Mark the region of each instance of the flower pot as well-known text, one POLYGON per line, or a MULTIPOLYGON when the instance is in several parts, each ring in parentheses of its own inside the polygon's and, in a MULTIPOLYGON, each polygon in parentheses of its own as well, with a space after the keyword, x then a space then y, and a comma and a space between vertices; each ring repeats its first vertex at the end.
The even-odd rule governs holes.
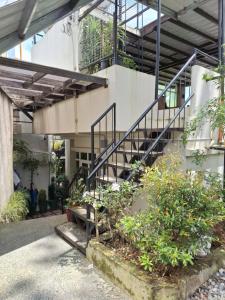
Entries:
POLYGON ((68 207, 66 210, 67 217, 67 221, 69 222, 73 222, 73 216, 71 211, 68 207))
POLYGON ((100 69, 102 70, 109 67, 109 60, 107 59, 102 59, 100 62, 100 69))

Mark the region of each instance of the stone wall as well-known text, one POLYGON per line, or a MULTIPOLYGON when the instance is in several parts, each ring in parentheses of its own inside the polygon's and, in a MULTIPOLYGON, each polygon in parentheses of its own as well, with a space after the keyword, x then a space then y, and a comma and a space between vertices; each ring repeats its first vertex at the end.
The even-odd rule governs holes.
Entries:
POLYGON ((12 105, 8 98, 4 93, 0 91, 0 208, 3 207, 8 200, 10 196, 13 191, 13 118, 12 105))

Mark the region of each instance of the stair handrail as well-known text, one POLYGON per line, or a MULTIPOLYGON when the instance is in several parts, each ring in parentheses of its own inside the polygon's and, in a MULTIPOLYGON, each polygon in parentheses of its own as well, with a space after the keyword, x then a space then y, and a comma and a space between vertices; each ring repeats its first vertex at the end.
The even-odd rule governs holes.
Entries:
POLYGON ((104 154, 108 151, 110 147, 115 145, 116 141, 116 104, 115 102, 109 106, 94 122, 91 126, 91 170, 93 170, 96 165, 96 163, 98 163, 104 154), (99 155, 96 159, 94 156, 94 152, 95 146, 94 147, 95 141, 94 142, 95 134, 95 129, 96 125, 100 123, 111 111, 112 113, 112 135, 113 133, 112 141, 99 155))
MULTIPOLYGON (((165 88, 160 94, 146 109, 141 115, 134 123, 124 135, 115 145, 109 152, 104 159, 100 161, 98 165, 92 170, 87 178, 87 183, 90 188, 90 183, 92 179, 97 173, 102 166, 106 163, 111 155, 116 152, 116 151, 120 146, 127 138, 130 134, 138 125, 145 117, 149 112, 158 102, 163 95, 167 92, 180 76, 197 57, 198 54, 204 57, 205 56, 209 58, 218 62, 219 62, 219 60, 213 56, 210 55, 198 49, 194 49, 193 53, 187 61, 180 70, 165 88)), ((190 100, 193 96, 192 94, 187 100, 190 100)))

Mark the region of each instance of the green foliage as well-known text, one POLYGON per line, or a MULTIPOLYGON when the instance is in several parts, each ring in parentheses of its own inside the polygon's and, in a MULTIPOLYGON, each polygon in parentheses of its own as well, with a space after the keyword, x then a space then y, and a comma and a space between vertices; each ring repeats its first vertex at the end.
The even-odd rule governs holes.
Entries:
POLYGON ((56 198, 58 199, 62 199, 64 200, 68 198, 69 194, 69 182, 68 178, 64 175, 61 175, 57 177, 56 180, 57 185, 56 186, 56 198))
POLYGON ((199 166, 203 166, 202 165, 206 159, 207 158, 206 154, 204 150, 195 150, 193 153, 193 157, 192 161, 195 165, 199 166))
POLYGON ((27 143, 25 141, 21 140, 16 140, 16 138, 13 142, 13 153, 14 163, 17 163, 22 165, 24 169, 28 170, 30 173, 31 178, 31 182, 33 181, 33 177, 34 173, 40 166, 45 165, 48 163, 48 159, 43 155, 42 154, 37 157, 28 147, 27 143))
POLYGON ((39 204, 41 202, 46 202, 47 201, 46 192, 45 190, 41 189, 42 190, 39 190, 38 196, 38 200, 39 204))
POLYGON ((0 216, 0 222, 3 223, 15 222, 23 220, 26 216, 28 212, 28 207, 27 209, 29 194, 28 196, 27 192, 21 191, 15 191, 11 196, 5 208, 1 211, 0 216))
MULTIPOLYGON (((89 65, 88 69, 89 73, 93 73, 99 71, 99 59, 106 60, 110 65, 112 64, 113 42, 113 22, 111 21, 105 22, 93 16, 90 15, 83 19, 82 24, 82 40, 81 44, 82 64, 84 67, 89 65)), ((124 56, 125 53, 123 49, 124 49, 126 38, 126 32, 122 26, 118 26, 117 36, 118 46, 119 51, 121 54, 121 64, 126 67, 134 69, 138 68, 132 56, 124 56)))
POLYGON ((85 190, 85 186, 84 181, 81 177, 75 184, 71 192, 70 196, 67 200, 66 206, 68 207, 72 207, 77 205, 81 205, 83 202, 83 195, 85 190))
POLYGON ((147 168, 142 179, 143 188, 139 192, 145 196, 148 203, 148 210, 133 216, 124 216, 118 226, 122 235, 126 237, 127 241, 140 251, 139 261, 143 268, 150 271, 158 265, 162 265, 166 268, 170 266, 174 267, 179 265, 186 266, 193 263, 193 259, 200 248, 200 242, 205 235, 212 239, 212 230, 214 225, 225 219, 225 211, 224 204, 222 200, 222 192, 221 183, 215 176, 205 175, 202 173, 193 175, 180 171, 180 161, 175 157, 165 156, 154 168, 147 168))
POLYGON ((114 183, 113 185, 109 185, 104 187, 100 187, 97 191, 99 194, 99 199, 95 199, 87 194, 87 195, 83 197, 83 203, 92 205, 95 209, 95 213, 96 219, 95 218, 96 228, 96 234, 98 238, 98 225, 103 224, 110 231, 112 237, 113 235, 113 231, 116 227, 116 223, 124 216, 129 213, 129 210, 133 202, 133 195, 136 191, 136 187, 131 180, 131 182, 127 181, 124 181, 120 184, 114 183))
POLYGON ((31 153, 31 152, 28 147, 27 143, 25 141, 21 140, 14 139, 13 142, 13 157, 14 163, 20 163, 24 161, 31 153))
POLYGON ((128 68, 135 70, 137 69, 137 65, 134 60, 132 56, 130 57, 125 56, 127 57, 122 57, 122 65, 128 68))

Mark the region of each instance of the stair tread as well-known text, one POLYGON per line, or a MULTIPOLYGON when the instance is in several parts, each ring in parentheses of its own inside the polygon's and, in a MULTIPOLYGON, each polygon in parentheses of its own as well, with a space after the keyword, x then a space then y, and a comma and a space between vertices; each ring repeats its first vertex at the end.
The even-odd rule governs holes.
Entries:
POLYGON ((113 183, 117 182, 119 183, 125 181, 121 178, 116 177, 118 178, 116 179, 115 177, 107 176, 103 176, 105 177, 101 176, 99 177, 95 177, 98 179, 102 181, 113 183))
MULTIPOLYGON (((153 129, 149 128, 137 128, 136 131, 146 131, 150 132, 148 131, 153 132, 161 132, 166 128, 151 128, 153 129)), ((180 127, 171 127, 167 129, 167 132, 172 131, 183 131, 184 129, 180 127)))
MULTIPOLYGON (((126 149, 124 150, 120 149, 116 151, 119 153, 125 153, 140 154, 144 154, 147 152, 143 150, 126 149)), ((162 155, 163 153, 164 152, 160 152, 152 151, 151 154, 156 156, 157 155, 162 155)))
MULTIPOLYGON (((86 215, 87 213, 87 212, 86 208, 82 207, 71 207, 73 208, 69 208, 72 212, 74 214, 79 218, 84 221, 87 221, 88 220, 86 215)), ((94 214, 92 211, 91 214, 89 221, 93 223, 94 223, 94 214)))
POLYGON ((115 163, 117 162, 109 162, 108 165, 111 166, 124 169, 131 169, 131 164, 127 163, 123 163, 119 162, 115 163))
MULTIPOLYGON (((158 138, 127 138, 126 141, 132 141, 139 142, 137 141, 143 142, 154 141, 158 138)), ((170 139, 160 139, 160 141, 168 142, 170 139)))
POLYGON ((87 241, 85 228, 84 230, 76 224, 72 222, 66 222, 55 227, 55 232, 70 244, 79 250, 84 254, 86 254, 87 241))

